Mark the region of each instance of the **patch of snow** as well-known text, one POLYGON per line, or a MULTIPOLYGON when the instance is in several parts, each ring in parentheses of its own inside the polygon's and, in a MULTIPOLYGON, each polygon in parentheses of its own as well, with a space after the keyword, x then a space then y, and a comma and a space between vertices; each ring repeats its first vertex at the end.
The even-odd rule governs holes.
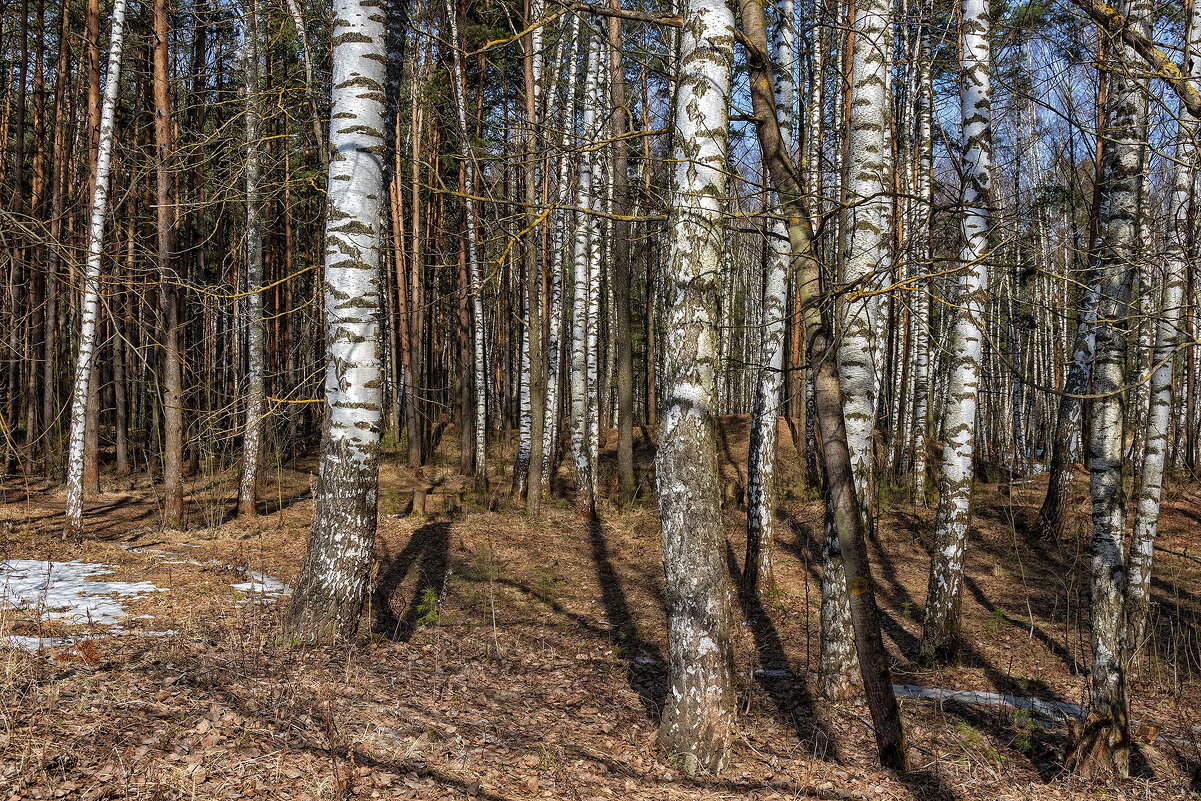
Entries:
POLYGON ((246 582, 231 584, 233 589, 249 594, 274 595, 287 594, 290 590, 283 582, 271 576, 250 570, 243 571, 250 580, 246 582))
POLYGON ((74 561, 67 562, 15 559, 0 562, 0 606, 21 610, 34 608, 44 620, 57 620, 72 624, 115 625, 125 614, 125 603, 152 593, 167 590, 148 582, 94 581, 92 577, 107 575, 115 571, 116 566, 74 561))

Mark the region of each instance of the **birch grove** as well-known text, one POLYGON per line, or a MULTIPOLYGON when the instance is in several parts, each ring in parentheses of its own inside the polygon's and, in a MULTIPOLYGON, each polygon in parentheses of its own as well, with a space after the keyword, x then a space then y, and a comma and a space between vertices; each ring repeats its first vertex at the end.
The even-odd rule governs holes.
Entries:
MULTIPOLYGON (((34 640, 83 654, 98 631, 43 632, 9 600, 10 567, 43 547, 55 566, 89 559, 92 546, 146 556, 144 534, 189 548, 236 540, 252 588, 268 552, 291 598, 258 632, 297 664, 338 652, 348 678, 371 655, 392 648, 416 665, 433 651, 498 678, 524 659, 570 656, 565 685, 607 695, 597 717, 622 734, 654 721, 656 783, 682 772, 701 796, 757 759, 790 777, 813 763, 857 765, 850 743, 872 738, 875 760, 914 795, 945 796, 963 762, 1021 771, 1071 770, 1080 782, 1193 771, 1187 740, 1201 676, 1194 500, 1201 475, 1201 306, 1196 200, 1201 184, 1201 1, 682 0, 678 3, 334 0, 333 4, 153 0, 127 25, 127 3, 19 1, 0 9, 0 276, 0 501, 0 610, 0 647, 34 640), (984 702, 1015 709, 987 721, 964 710, 984 702)), ((563 794, 547 770, 535 789, 497 790, 481 772, 474 795, 563 794)), ((331 723, 328 748, 356 753, 331 723)), ((48 582, 43 607, 61 615, 48 582)))

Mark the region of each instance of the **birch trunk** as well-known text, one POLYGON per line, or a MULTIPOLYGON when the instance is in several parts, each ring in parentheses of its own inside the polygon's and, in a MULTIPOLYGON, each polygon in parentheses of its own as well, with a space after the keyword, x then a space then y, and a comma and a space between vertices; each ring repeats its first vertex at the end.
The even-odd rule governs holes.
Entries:
MULTIPOLYGON (((889 223, 890 151, 886 113, 892 100, 888 97, 888 68, 892 45, 890 2, 886 0, 862 0, 855 7, 852 25, 852 55, 849 104, 850 110, 846 172, 848 203, 843 224, 848 234, 843 266, 843 280, 853 293, 884 285, 891 271, 889 223)), ((880 381, 880 299, 867 294, 845 302, 839 350, 839 374, 844 395, 844 413, 856 489, 863 510, 875 508, 872 502, 874 442, 873 438, 880 381)))
POLYGON ((327 415, 323 433, 314 521, 305 558, 285 620, 286 633, 293 641, 322 643, 342 640, 354 634, 365 597, 376 526, 382 387, 379 320, 381 305, 381 223, 386 195, 384 172, 388 148, 386 132, 386 21, 378 4, 370 0, 336 0, 334 6, 332 100, 324 278, 327 361, 325 380, 327 415))
MULTIPOLYGON (((573 295, 571 359, 572 448, 577 483, 578 505, 587 516, 594 516, 596 505, 595 445, 594 436, 597 410, 596 371, 597 366, 596 339, 599 269, 600 233, 597 217, 590 212, 600 207, 593 185, 596 158, 589 149, 579 155, 578 184, 578 206, 585 211, 579 213, 574 240, 573 295)), ((590 36, 585 76, 582 123, 584 144, 591 142, 597 137, 600 93, 601 45, 596 36, 590 36)))
MULTIPOLYGON (((757 372, 750 435, 747 480, 747 542, 743 576, 743 588, 754 593, 761 585, 770 589, 775 586, 773 564, 774 520, 777 492, 774 467, 777 453, 777 428, 783 379, 789 270, 792 259, 786 224, 778 216, 771 219, 768 230, 766 275, 763 288, 759 354, 760 366, 757 372)), ((796 86, 793 74, 795 47, 794 5, 790 0, 785 0, 778 7, 771 43, 774 66, 773 75, 777 117, 785 152, 791 156, 795 143, 793 110, 796 104, 796 86)))
POLYGON ((246 321, 248 368, 242 468, 239 489, 239 514, 256 515, 257 484, 262 448, 263 421, 266 405, 264 376, 266 348, 263 314, 263 290, 262 193, 260 187, 262 166, 261 119, 261 68, 258 42, 260 35, 257 9, 252 1, 246 7, 242 42, 245 98, 246 206, 246 321))
POLYGON ((466 88, 456 9, 451 0, 447 0, 446 8, 452 53, 452 83, 465 176, 464 208, 466 236, 466 253, 472 324, 472 351, 474 452, 473 471, 477 478, 486 480, 486 397, 487 393, 484 342, 485 337, 482 292, 481 266, 479 260, 477 218, 474 200, 476 165, 467 122, 466 88))
MULTIPOLYGON (((1082 774, 1114 772, 1124 777, 1129 771, 1129 711, 1124 647, 1126 570, 1124 536, 1126 521, 1125 496, 1123 485, 1125 432, 1124 400, 1130 296, 1139 250, 1142 175, 1145 165, 1143 138, 1148 102, 1136 74, 1139 68, 1135 52, 1117 45, 1104 112, 1098 237, 1092 254, 1097 266, 1099 296, 1087 453, 1092 503, 1093 539, 1091 593, 1092 701, 1080 742, 1068 762, 1082 774)), ((1143 0, 1126 4, 1127 19, 1142 31, 1149 28, 1149 9, 1143 0)))
POLYGON ((960 290, 951 349, 947 400, 942 419, 943 453, 939 503, 924 618, 922 653, 927 662, 956 662, 959 656, 960 608, 964 556, 971 513, 974 450, 982 352, 982 328, 987 307, 991 166, 991 63, 989 41, 990 15, 989 0, 963 0, 960 30, 962 67, 961 100, 963 151, 963 245, 959 278, 960 290))
MULTIPOLYGON (((1132 663, 1145 643, 1150 601, 1151 570, 1162 495, 1173 407, 1173 379, 1176 352, 1182 341, 1184 304, 1193 231, 1190 224, 1190 208, 1197 175, 1197 119, 1183 108, 1179 113, 1175 184, 1169 201, 1169 230, 1159 311, 1155 321, 1155 343, 1149 387, 1149 403, 1143 442, 1144 452, 1142 468, 1138 474, 1136 510, 1132 537, 1127 592, 1127 652, 1132 663)), ((1201 2, 1193 1, 1187 29, 1185 73, 1201 86, 1201 2)))
POLYGON ((125 30, 126 0, 114 0, 106 82, 101 108, 99 133, 88 235, 87 257, 84 270, 80 300, 79 343, 73 381, 66 486, 66 515, 65 534, 73 539, 79 537, 83 530, 84 455, 88 404, 95 382, 93 364, 97 347, 100 271, 110 182, 116 101, 119 89, 120 65, 125 30))
POLYGON ((668 229, 669 264, 663 288, 666 311, 666 340, 662 353, 664 396, 659 423, 656 468, 658 502, 662 527, 671 686, 659 730, 659 746, 665 756, 687 774, 719 772, 726 761, 734 720, 729 595, 720 509, 715 431, 718 282, 725 245, 722 220, 726 191, 728 125, 734 34, 733 13, 724 0, 685 0, 681 9, 684 24, 680 37, 674 114, 672 199, 668 229))

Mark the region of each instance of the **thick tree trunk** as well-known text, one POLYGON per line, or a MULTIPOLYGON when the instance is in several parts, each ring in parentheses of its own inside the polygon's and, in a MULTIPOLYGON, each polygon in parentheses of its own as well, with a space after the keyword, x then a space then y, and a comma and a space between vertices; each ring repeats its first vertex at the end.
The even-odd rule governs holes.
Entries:
POLYGON ((354 635, 365 597, 376 526, 382 387, 379 321, 382 288, 380 270, 382 205, 385 201, 384 170, 389 142, 385 132, 386 22, 377 3, 366 0, 337 0, 334 5, 334 41, 332 109, 324 279, 327 350, 325 385, 327 413, 322 442, 314 521, 306 555, 284 623, 288 638, 298 642, 333 642, 354 635))
MULTIPOLYGON (((1143 134, 1147 116, 1147 99, 1136 76, 1136 54, 1124 48, 1117 48, 1104 114, 1098 237, 1093 252, 1098 274, 1099 299, 1087 449, 1093 524, 1093 546, 1091 592, 1092 700, 1082 736, 1069 762, 1080 773, 1113 772, 1125 777, 1129 769, 1129 709, 1124 642, 1126 574, 1124 535, 1126 522, 1124 476, 1126 367, 1130 296, 1140 245, 1138 234, 1145 153, 1143 134)), ((1150 7, 1145 0, 1135 0, 1125 8, 1133 25, 1149 28, 1150 7)))
POLYGON ((983 352, 983 329, 988 303, 989 213, 991 173, 991 63, 989 41, 990 17, 989 0, 963 0, 961 25, 961 107, 963 138, 963 233, 957 314, 949 357, 948 401, 944 407, 942 422, 943 453, 939 503, 924 618, 922 655, 931 662, 956 662, 959 656, 960 602, 968 526, 970 522, 976 421, 983 352))
POLYGON ((725 564, 716 453, 717 317, 720 265, 725 246, 722 219, 726 190, 728 114, 734 39, 733 13, 723 0, 686 0, 682 8, 684 27, 680 37, 673 154, 676 165, 669 225, 669 265, 664 286, 666 309, 663 385, 665 392, 659 426, 656 479, 663 538, 670 674, 670 688, 659 731, 659 746, 664 755, 687 774, 719 772, 726 761, 734 721, 728 579, 725 564))
POLYGON ((156 258, 159 275, 159 307, 162 344, 159 356, 163 397, 163 526, 176 529, 183 525, 184 420, 183 364, 182 333, 180 322, 181 293, 177 268, 175 195, 174 188, 172 90, 170 77, 170 0, 153 0, 153 81, 156 189, 156 258))

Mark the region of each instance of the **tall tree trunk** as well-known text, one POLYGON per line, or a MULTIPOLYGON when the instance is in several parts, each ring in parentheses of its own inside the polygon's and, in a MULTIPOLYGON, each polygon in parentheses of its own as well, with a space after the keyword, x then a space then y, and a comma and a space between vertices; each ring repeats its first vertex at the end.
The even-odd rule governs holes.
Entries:
MULTIPOLYGON (((582 512, 591 518, 596 512, 596 476, 594 422, 599 414, 596 378, 597 356, 596 352, 597 324, 594 301, 598 294, 600 278, 600 227, 593 211, 599 210, 600 204, 594 189, 596 158, 592 152, 586 151, 579 155, 578 180, 578 205, 583 211, 579 212, 574 240, 574 251, 571 362, 572 446, 577 482, 577 503, 582 512)), ((601 44, 595 36, 590 36, 585 76, 582 141, 587 143, 599 138, 601 59, 601 44)))
POLYGON ((484 326, 481 272, 474 193, 476 166, 467 123, 466 85, 456 9, 451 2, 447 0, 446 9, 452 49, 452 82, 465 175, 464 207, 466 234, 466 252, 472 324, 473 427, 475 440, 472 470, 477 479, 486 480, 486 396, 487 392, 484 347, 485 333, 484 326))
MULTIPOLYGON (((1183 108, 1179 113, 1175 182, 1169 203, 1169 225, 1162 291, 1155 326, 1155 343, 1149 387, 1149 405, 1143 442, 1144 460, 1137 481, 1137 501, 1131 545, 1127 596, 1127 652, 1132 663, 1145 642, 1150 602, 1151 572, 1169 442, 1173 400, 1173 378, 1177 352, 1182 340, 1183 309, 1189 261, 1195 249, 1191 242, 1190 208, 1197 176, 1197 119, 1183 108)), ((1193 0, 1187 26, 1185 70, 1188 75, 1201 86, 1201 2, 1193 0)))
POLYGON ((255 0, 248 1, 243 22, 243 59, 245 106, 245 131, 246 246, 245 325, 247 336, 248 367, 241 479, 239 487, 239 514, 256 515, 257 488, 266 405, 264 376, 266 348, 263 314, 263 290, 262 193, 260 188, 262 164, 262 147, 260 127, 262 117, 260 96, 262 88, 259 48, 260 30, 255 0))
MULTIPOLYGON (((763 317, 759 343, 760 363, 757 373, 750 434, 747 479, 747 545, 742 579, 745 591, 756 592, 761 585, 771 589, 775 583, 773 567, 774 518, 777 492, 775 473, 777 442, 777 423, 780 415, 787 319, 788 279, 791 257, 787 228, 783 220, 773 215, 767 229, 767 264, 762 296, 763 317)), ((775 69, 773 74, 777 115, 785 152, 791 156, 794 144, 796 90, 793 76, 795 33, 792 0, 785 0, 778 6, 776 23, 773 28, 772 47, 775 69)))
POLYGON ((116 99, 118 95, 121 57, 125 29, 126 0, 115 0, 109 44, 107 78, 101 109, 99 129, 100 134, 95 167, 87 251, 81 291, 78 350, 73 383, 66 489, 66 535, 73 538, 81 536, 83 529, 84 445, 88 403, 95 385, 93 362, 97 346, 97 324, 99 313, 99 284, 111 167, 116 99))
POLYGON ((387 68, 386 19, 374 0, 338 0, 334 3, 332 101, 324 278, 327 357, 325 384, 327 415, 323 433, 314 518, 307 551, 284 622, 289 638, 299 642, 332 642, 354 634, 365 597, 376 526, 382 392, 379 319, 381 308, 381 218, 386 197, 384 175, 389 143, 385 131, 387 68))
MULTIPOLYGON (((617 215, 612 224, 612 286, 614 299, 616 360, 617 420, 617 466, 620 502, 625 503, 632 499, 635 489, 633 446, 633 420, 634 414, 631 310, 630 223, 624 218, 629 215, 630 201, 628 194, 627 156, 628 144, 625 139, 630 119, 623 62, 622 21, 615 16, 608 19, 609 84, 612 111, 610 134, 613 140, 613 156, 611 186, 613 201, 612 213, 617 215)), ((611 8, 620 9, 620 0, 610 0, 611 8)))
POLYGON ((956 319, 949 358, 948 402, 944 406, 942 422, 943 450, 939 505, 924 617, 922 654, 932 662, 957 661, 959 655, 960 605, 964 556, 971 513, 974 450, 985 316, 987 309, 992 135, 991 77, 989 0, 963 0, 960 26, 962 73, 960 84, 963 146, 963 238, 956 319))
POLYGON ((664 396, 659 425, 656 470, 659 511, 662 525, 670 671, 670 687, 659 730, 659 749, 686 773, 719 772, 726 760, 734 721, 728 579, 724 559, 716 449, 717 319, 720 266, 725 247, 722 218, 726 195, 727 135, 734 34, 733 13, 724 0, 686 0, 681 9, 684 25, 680 38, 674 118, 673 157, 682 168, 675 170, 669 225, 669 266, 665 277, 666 333, 662 359, 664 396))
MULTIPOLYGON (((821 268, 814 254, 810 211, 806 208, 803 184, 786 150, 773 94, 765 24, 760 0, 740 0, 757 136, 763 157, 788 212, 788 230, 795 267, 799 321, 814 374, 815 413, 822 443, 827 495, 826 502, 827 528, 836 535, 845 566, 843 591, 854 633, 854 646, 883 766, 906 770, 907 752, 899 707, 892 688, 888 654, 884 648, 867 551, 863 511, 853 482, 853 471, 842 406, 843 394, 837 367, 837 351, 829 335, 829 320, 823 317, 821 304, 823 300, 821 268)), ((825 591, 829 576, 822 581, 825 591)))
POLYGON ((163 525, 167 528, 179 528, 183 523, 183 474, 184 470, 183 413, 183 355, 180 316, 181 295, 177 269, 175 208, 172 98, 169 45, 171 28, 169 0, 153 0, 153 81, 156 187, 156 256, 160 284, 159 293, 162 346, 160 356, 163 414, 163 525))
MULTIPOLYGON (((1080 773, 1113 772, 1125 777, 1129 769, 1129 710, 1124 642, 1126 573, 1124 536, 1126 521, 1124 475, 1125 422, 1124 403, 1130 295, 1138 256, 1142 177, 1145 166, 1144 132, 1148 104, 1137 76, 1138 62, 1134 52, 1120 45, 1116 50, 1104 114, 1098 235, 1092 256, 1097 266, 1099 297, 1087 452, 1093 515, 1093 545, 1091 591, 1092 701, 1081 739, 1069 761, 1080 773)), ((1149 29, 1150 8, 1146 0, 1134 0, 1124 8, 1131 23, 1144 31, 1149 29)))

